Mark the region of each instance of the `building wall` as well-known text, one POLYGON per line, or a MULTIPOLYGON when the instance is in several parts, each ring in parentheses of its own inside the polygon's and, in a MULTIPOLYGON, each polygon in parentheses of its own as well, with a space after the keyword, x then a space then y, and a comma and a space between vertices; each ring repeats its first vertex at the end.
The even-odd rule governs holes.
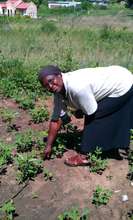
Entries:
POLYGON ((67 1, 69 2, 48 2, 48 7, 51 8, 56 8, 67 7, 65 8, 74 7, 78 7, 81 3, 82 2, 69 1, 71 2, 67 1))
POLYGON ((35 4, 34 3, 30 3, 29 7, 27 8, 26 13, 25 15, 29 16, 33 18, 37 18, 37 8, 35 4))
MULTIPOLYGON (((0 7, 0 15, 14 16, 16 13, 16 6, 19 5, 22 1, 23 0, 19 0, 14 3, 16 4, 11 4, 13 3, 9 0, 6 2, 6 4, 7 8, 5 10, 4 8, 4 13, 3 15, 3 10, 1 6, 0 7)), ((27 9, 23 10, 19 10, 21 15, 25 16, 25 15, 29 16, 33 18, 37 18, 37 8, 35 4, 31 2, 30 4, 29 2, 29 7, 27 9)))

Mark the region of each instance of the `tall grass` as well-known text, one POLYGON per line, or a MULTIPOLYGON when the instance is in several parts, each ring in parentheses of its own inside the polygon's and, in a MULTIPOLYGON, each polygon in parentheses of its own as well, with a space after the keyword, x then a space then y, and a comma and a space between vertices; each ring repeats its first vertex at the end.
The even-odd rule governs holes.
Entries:
POLYGON ((60 66, 64 70, 62 71, 67 71, 83 67, 92 66, 90 67, 98 66, 115 65, 115 64, 124 66, 132 70, 133 70, 133 30, 128 30, 128 22, 122 27, 118 25, 118 27, 114 27, 110 24, 104 24, 100 26, 87 26, 87 18, 89 22, 89 17, 78 17, 73 15, 73 16, 66 18, 56 17, 51 20, 46 18, 35 20, 21 18, 17 19, 6 19, 0 18, 0 43, 1 41, 0 50, 1 54, 8 60, 13 59, 17 59, 23 62, 23 63, 27 68, 32 67, 37 70, 42 66, 49 64, 56 64, 60 66), (76 22, 82 20, 82 23, 78 24, 76 22))

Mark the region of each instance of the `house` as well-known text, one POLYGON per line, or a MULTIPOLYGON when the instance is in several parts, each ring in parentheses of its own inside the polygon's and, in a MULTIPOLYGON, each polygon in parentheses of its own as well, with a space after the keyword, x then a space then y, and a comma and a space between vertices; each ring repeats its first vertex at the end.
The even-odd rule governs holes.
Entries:
POLYGON ((9 0, 5 2, 0 2, 0 15, 14 16, 14 15, 18 14, 24 16, 28 16, 32 18, 37 18, 37 6, 32 2, 26 3, 28 2, 24 2, 21 0, 9 0))
POLYGON ((71 7, 75 8, 80 6, 81 4, 81 2, 71 1, 49 1, 48 4, 48 8, 52 9, 53 8, 60 8, 65 7, 66 8, 71 7))

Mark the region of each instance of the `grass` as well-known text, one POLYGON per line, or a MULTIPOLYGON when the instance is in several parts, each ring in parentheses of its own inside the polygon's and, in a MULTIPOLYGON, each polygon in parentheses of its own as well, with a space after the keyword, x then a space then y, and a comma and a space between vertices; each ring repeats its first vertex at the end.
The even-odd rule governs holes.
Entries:
POLYGON ((9 19, 3 22, 0 28, 1 48, 1 54, 7 59, 14 59, 19 58, 27 68, 32 67, 37 71, 38 71, 40 67, 50 63, 60 65, 64 72, 74 69, 80 68, 80 67, 109 65, 114 64, 119 64, 132 69, 133 57, 132 35, 133 29, 133 24, 132 17, 127 15, 132 13, 132 11, 123 7, 123 6, 114 5, 105 10, 95 9, 89 9, 89 14, 79 15, 73 13, 66 16, 62 15, 53 15, 36 20, 27 19, 9 19))

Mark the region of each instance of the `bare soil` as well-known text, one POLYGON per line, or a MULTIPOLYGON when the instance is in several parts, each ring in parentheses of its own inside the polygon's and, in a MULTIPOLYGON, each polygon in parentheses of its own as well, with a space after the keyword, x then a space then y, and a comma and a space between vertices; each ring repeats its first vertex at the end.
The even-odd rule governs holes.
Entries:
MULTIPOLYGON (((34 181, 30 181, 27 185, 17 183, 16 178, 16 170, 14 169, 14 165, 9 165, 6 170, 5 174, 0 175, 0 205, 4 202, 15 195, 14 201, 16 208, 16 220, 56 220, 59 214, 74 207, 78 207, 81 210, 86 207, 90 209, 90 220, 124 220, 128 219, 127 212, 133 209, 133 187, 131 183, 127 178, 128 168, 128 161, 124 156, 120 161, 114 158, 108 159, 108 166, 102 175, 95 174, 89 172, 89 167, 69 167, 64 164, 65 157, 75 153, 73 150, 69 150, 64 153, 63 157, 44 161, 44 166, 48 168, 53 173, 54 177, 53 181, 45 181, 43 175, 44 174, 39 174, 34 181), (93 193, 97 185, 113 190, 113 195, 106 206, 101 206, 97 208, 92 203, 92 199, 93 193), (127 195, 129 199, 125 202, 122 202, 122 195, 127 195)), ((19 112, 19 116, 15 119, 15 123, 19 126, 19 132, 29 128, 36 130, 46 130, 48 127, 48 122, 41 123, 37 125, 33 123, 28 123, 31 119, 27 111, 20 109, 16 103, 8 99, 0 99, 0 106, 4 106, 19 112)), ((7 132, 5 124, 0 119, 0 138, 11 144, 14 139, 14 134, 11 132, 7 132)), ((83 121, 78 120, 78 121, 73 118, 73 123, 82 129, 83 121)), ((51 112, 51 99, 45 101, 45 103, 51 112)))

